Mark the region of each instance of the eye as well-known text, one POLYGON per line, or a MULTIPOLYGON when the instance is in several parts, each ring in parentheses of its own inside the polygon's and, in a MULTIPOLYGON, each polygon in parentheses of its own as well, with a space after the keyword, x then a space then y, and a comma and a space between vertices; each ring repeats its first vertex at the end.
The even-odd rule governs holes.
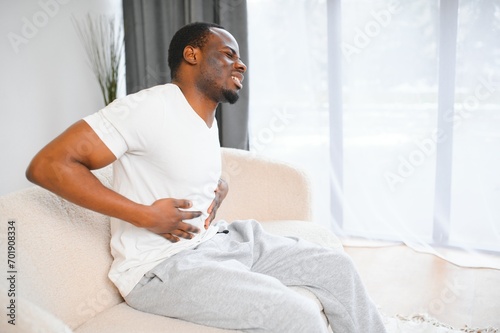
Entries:
POLYGON ((229 52, 226 52, 226 56, 231 59, 233 58, 233 54, 229 52))

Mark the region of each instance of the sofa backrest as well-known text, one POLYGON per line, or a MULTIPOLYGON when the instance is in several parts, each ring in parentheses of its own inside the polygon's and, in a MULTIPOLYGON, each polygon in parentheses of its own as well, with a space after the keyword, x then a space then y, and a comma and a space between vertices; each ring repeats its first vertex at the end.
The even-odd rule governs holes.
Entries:
POLYGON ((263 157, 256 153, 232 148, 222 148, 222 176, 229 184, 229 192, 223 203, 217 212, 217 219, 223 219, 229 222, 242 219, 254 219, 259 221, 282 220, 299 220, 312 221, 311 202, 311 190, 308 176, 301 170, 296 167, 283 162, 263 157))
MULTIPOLYGON (((7 253, 6 249, 8 221, 14 221, 15 231, 15 254, 16 288, 19 296, 29 300, 57 316, 72 328, 77 327, 100 312, 123 301, 119 293, 107 276, 112 259, 109 247, 110 232, 109 227, 109 218, 77 206, 37 186, 0 197, 0 242, 2 246, 0 253, 1 263, 7 263, 7 253)), ((104 168, 97 173, 102 182, 109 187, 112 168, 104 168)))

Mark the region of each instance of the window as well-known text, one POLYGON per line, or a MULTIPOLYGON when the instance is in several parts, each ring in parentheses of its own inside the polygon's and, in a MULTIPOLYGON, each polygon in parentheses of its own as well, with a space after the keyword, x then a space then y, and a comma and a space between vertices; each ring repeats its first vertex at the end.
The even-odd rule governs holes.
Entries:
POLYGON ((315 220, 345 235, 417 243, 455 246, 500 252, 500 146, 500 4, 492 0, 435 1, 341 0, 248 0, 250 84, 250 149, 289 162, 308 170, 312 182, 315 220))

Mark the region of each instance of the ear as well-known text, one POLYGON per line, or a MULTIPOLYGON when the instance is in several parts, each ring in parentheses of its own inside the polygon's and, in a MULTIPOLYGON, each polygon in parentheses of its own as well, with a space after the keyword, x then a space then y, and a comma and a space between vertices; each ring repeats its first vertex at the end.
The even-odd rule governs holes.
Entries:
POLYGON ((198 60, 198 53, 199 49, 188 45, 184 48, 183 55, 184 59, 190 64, 194 65, 197 64, 198 60))

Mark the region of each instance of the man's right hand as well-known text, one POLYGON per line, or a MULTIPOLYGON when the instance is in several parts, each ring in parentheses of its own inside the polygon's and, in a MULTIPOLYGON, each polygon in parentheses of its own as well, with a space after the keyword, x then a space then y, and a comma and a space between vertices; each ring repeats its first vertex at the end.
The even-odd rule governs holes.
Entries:
POLYGON ((172 242, 178 242, 180 238, 191 239, 201 230, 195 226, 183 221, 196 218, 202 215, 202 212, 198 211, 186 211, 182 209, 188 209, 192 207, 191 201, 183 199, 177 199, 167 198, 155 201, 150 207, 149 212, 149 217, 147 221, 138 226, 149 230, 164 237, 172 242))

